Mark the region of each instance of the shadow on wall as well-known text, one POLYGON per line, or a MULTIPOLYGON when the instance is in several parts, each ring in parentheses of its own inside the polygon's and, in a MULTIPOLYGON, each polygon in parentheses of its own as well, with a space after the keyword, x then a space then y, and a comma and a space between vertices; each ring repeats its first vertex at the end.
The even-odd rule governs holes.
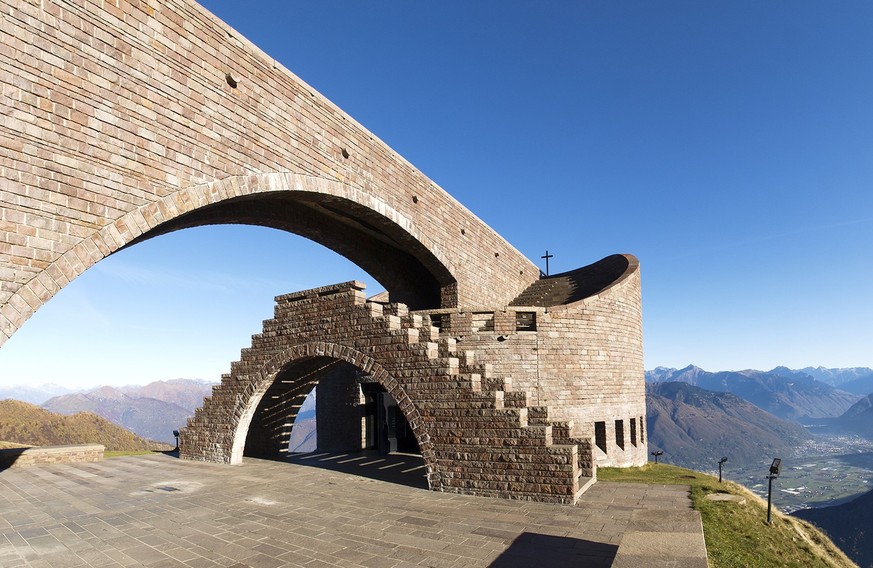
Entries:
MULTIPOLYGON (((611 544, 587 540, 525 532, 518 536, 506 550, 491 564, 489 568, 516 568, 524 566, 575 567, 597 568, 602 567, 606 568, 611 566, 617 554, 618 546, 611 544)), ((506 531, 481 527, 474 530, 474 534, 499 537, 506 535, 506 531)))

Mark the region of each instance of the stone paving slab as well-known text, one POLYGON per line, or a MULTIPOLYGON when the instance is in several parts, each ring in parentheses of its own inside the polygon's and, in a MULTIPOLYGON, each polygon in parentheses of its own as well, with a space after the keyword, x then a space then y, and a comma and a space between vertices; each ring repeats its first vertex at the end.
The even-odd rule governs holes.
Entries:
POLYGON ((0 471, 0 565, 4 568, 126 567, 130 566, 208 568, 348 567, 391 568, 399 567, 648 566, 707 566, 700 516, 691 510, 687 487, 597 482, 576 507, 445 494, 301 465, 251 459, 239 466, 183 461, 162 454, 146 456, 111 458, 99 463, 58 465, 0 471))

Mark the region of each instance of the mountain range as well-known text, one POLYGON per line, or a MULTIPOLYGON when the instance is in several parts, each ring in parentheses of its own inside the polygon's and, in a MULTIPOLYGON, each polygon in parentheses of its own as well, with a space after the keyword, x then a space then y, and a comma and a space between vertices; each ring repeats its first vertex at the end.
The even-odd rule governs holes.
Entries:
POLYGON ((0 386, 0 400, 11 399, 38 405, 53 397, 65 394, 69 394, 78 391, 69 388, 54 384, 44 384, 40 385, 26 385, 0 386))
POLYGON ((760 462, 761 456, 786 455, 812 437, 801 425, 777 418, 751 403, 729 392, 713 392, 682 382, 660 382, 647 385, 646 394, 648 441, 650 451, 663 450, 669 457, 670 463, 704 471, 711 470, 721 457, 728 457, 732 466, 746 466, 760 462))
POLYGON ((187 424, 187 420, 203 402, 204 397, 211 394, 213 384, 197 380, 177 379, 168 381, 157 381, 141 387, 115 387, 105 386, 86 392, 67 394, 51 398, 41 406, 45 409, 59 414, 70 415, 83 411, 92 412, 146 439, 175 444, 174 431, 187 424))
POLYGON ((108 451, 121 451, 169 449, 172 446, 159 446, 124 429, 93 413, 83 412, 68 417, 56 414, 32 404, 15 400, 1 400, 0 405, 0 440, 28 446, 60 445, 90 443, 103 444, 108 451))
POLYGON ((646 383, 673 382, 684 382, 714 392, 729 392, 782 419, 804 423, 813 423, 820 419, 840 416, 862 397, 835 387, 802 371, 794 371, 781 366, 769 371, 754 370, 709 372, 693 365, 680 369, 659 367, 646 373, 646 383))
POLYGON ((693 365, 680 369, 660 367, 646 372, 647 390, 647 424, 650 450, 663 450, 673 464, 699 469, 711 469, 722 453, 728 456, 733 466, 753 465, 763 455, 789 455, 811 437, 809 431, 825 434, 852 435, 873 439, 873 395, 862 396, 845 391, 833 385, 861 388, 872 371, 868 368, 832 369, 813 367, 797 370, 779 367, 767 372, 756 370, 709 372, 693 365))
POLYGON ((873 439, 873 393, 861 399, 848 409, 845 413, 838 417, 825 421, 823 425, 828 431, 838 433, 847 433, 857 435, 869 439, 873 439))
POLYGON ((873 369, 865 367, 845 368, 840 368, 832 369, 821 367, 808 367, 801 369, 792 371, 784 367, 778 367, 774 370, 781 370, 788 371, 792 373, 801 373, 811 376, 817 380, 851 393, 865 395, 873 393, 873 369))

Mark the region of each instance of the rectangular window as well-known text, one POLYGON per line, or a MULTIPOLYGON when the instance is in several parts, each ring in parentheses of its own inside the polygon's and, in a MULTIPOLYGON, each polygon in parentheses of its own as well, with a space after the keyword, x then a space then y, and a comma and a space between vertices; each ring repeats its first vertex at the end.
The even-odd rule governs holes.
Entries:
POLYGON ((595 444, 605 453, 607 453, 606 441, 606 437, 605 422, 594 422, 595 438, 595 444))
POLYGON ((630 418, 629 420, 631 444, 635 447, 637 446, 637 429, 636 427, 637 423, 635 418, 630 418))
POLYGON ((536 312, 516 312, 516 331, 536 331, 536 312))
POLYGON ((615 433, 616 445, 623 450, 625 447, 624 435, 623 420, 615 420, 615 433))
POLYGON ((643 416, 640 416, 639 420, 640 430, 640 441, 641 443, 645 443, 645 421, 643 416))
POLYGON ((494 331, 494 312, 474 312, 472 315, 472 333, 494 331))

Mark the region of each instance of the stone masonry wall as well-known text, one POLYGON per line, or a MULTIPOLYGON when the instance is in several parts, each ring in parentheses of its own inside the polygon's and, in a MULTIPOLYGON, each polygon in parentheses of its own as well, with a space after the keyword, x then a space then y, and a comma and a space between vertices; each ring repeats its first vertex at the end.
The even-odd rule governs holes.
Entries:
POLYGON ((316 401, 317 447, 318 451, 359 451, 363 448, 361 390, 356 374, 341 366, 328 372, 319 381, 316 401))
POLYGON ((476 353, 457 350, 454 339, 440 336, 427 317, 408 312, 404 306, 366 303, 361 284, 352 283, 278 297, 274 319, 266 321, 263 332, 253 337, 251 348, 243 350, 242 356, 183 430, 181 453, 183 458, 234 463, 240 462, 250 422, 261 397, 287 365, 303 360, 341 360, 353 365, 382 385, 397 401, 419 443, 432 489, 482 495, 572 503, 594 474, 590 440, 574 439, 566 424, 549 420, 548 409, 530 404, 527 393, 513 390, 509 382, 493 374, 491 366, 478 362, 476 353))
POLYGON ((549 393, 543 403, 548 405, 558 419, 573 421, 578 435, 589 437, 594 436, 594 422, 606 422, 606 451, 595 448, 596 463, 602 466, 629 466, 646 464, 648 457, 647 447, 638 434, 632 441, 630 421, 634 419, 634 428, 639 435, 638 424, 646 416, 640 285, 639 271, 634 271, 627 278, 599 294, 562 308, 552 309, 539 328, 540 384, 542 391, 549 393), (621 421, 624 432, 624 448, 617 445, 616 420, 621 421))
POLYGON ((474 350, 480 359, 489 362, 495 375, 510 378, 513 390, 529 392, 531 404, 548 407, 549 418, 569 423, 574 436, 585 438, 595 437, 595 422, 603 422, 605 430, 603 445, 605 450, 595 447, 595 462, 602 466, 629 466, 646 464, 648 457, 644 436, 645 413, 645 396, 640 285, 640 276, 637 268, 625 278, 598 294, 570 305, 545 308, 515 306, 492 312, 429 311, 444 322, 444 332, 458 339, 457 350, 474 350), (517 331, 516 322, 518 312, 536 314, 536 331, 517 331), (624 440, 616 431, 616 421, 620 421, 624 440))
POLYGON ((67 463, 87 463, 101 461, 104 456, 104 446, 97 444, 78 444, 80 445, 49 446, 0 450, 0 469, 15 467, 23 467, 67 463))
MULTIPOLYGON (((188 213, 236 198, 288 191, 329 196, 344 206, 370 211, 387 230, 405 234, 412 252, 428 251, 454 280, 442 283, 442 305, 503 305, 538 277, 536 267, 496 233, 359 124, 279 64, 191 0, 0 0, 0 275, 0 345, 14 333, 33 312, 85 269, 142 235, 148 235, 188 213)), ((348 235, 324 235, 324 243, 338 247, 348 235)))

